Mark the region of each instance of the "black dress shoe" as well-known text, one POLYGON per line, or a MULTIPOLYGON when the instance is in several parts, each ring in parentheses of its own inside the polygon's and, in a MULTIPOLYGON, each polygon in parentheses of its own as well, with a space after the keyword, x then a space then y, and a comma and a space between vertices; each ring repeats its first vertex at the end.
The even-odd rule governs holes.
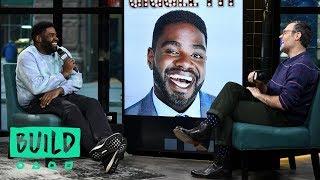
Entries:
POLYGON ((207 140, 211 134, 212 128, 210 125, 205 122, 201 122, 200 125, 194 128, 189 130, 184 128, 180 126, 177 126, 173 131, 176 137, 185 143, 193 144, 197 150, 202 151, 207 151, 207 148, 201 144, 201 141, 207 140))
POLYGON ((193 170, 192 169, 191 174, 193 177, 204 178, 215 179, 231 177, 232 175, 231 171, 230 170, 226 170, 223 166, 222 164, 221 166, 214 164, 216 163, 211 163, 207 168, 200 170, 193 170))

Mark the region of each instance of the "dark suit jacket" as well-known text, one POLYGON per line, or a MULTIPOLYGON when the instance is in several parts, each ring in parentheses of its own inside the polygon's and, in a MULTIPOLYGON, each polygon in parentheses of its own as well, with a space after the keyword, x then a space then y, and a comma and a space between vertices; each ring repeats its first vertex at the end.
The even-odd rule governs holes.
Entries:
MULTIPOLYGON (((152 94, 152 88, 151 91, 142 99, 138 102, 131 106, 125 109, 125 115, 133 115, 156 116, 158 115, 155 108, 153 101, 152 94)), ((215 98, 215 96, 210 95, 206 93, 200 91, 199 93, 200 97, 200 104, 201 116, 202 118, 206 117, 206 114, 215 98)))

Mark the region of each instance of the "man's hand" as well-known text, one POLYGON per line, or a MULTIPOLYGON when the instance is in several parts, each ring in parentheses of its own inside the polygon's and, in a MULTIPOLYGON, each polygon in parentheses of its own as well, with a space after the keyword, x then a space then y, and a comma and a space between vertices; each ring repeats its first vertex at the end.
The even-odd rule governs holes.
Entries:
POLYGON ((260 99, 258 97, 262 94, 258 88, 254 87, 246 87, 251 93, 254 97, 260 99))
POLYGON ((280 97, 278 96, 272 96, 264 94, 262 94, 260 90, 258 88, 254 87, 247 87, 247 88, 251 93, 252 95, 263 103, 270 107, 279 109, 284 110, 280 101, 280 97))
POLYGON ((248 82, 253 83, 254 83, 254 82, 257 78, 257 72, 255 71, 253 71, 249 73, 248 78, 248 82))
POLYGON ((63 94, 64 91, 63 88, 59 87, 59 88, 46 92, 40 99, 40 106, 41 108, 45 108, 48 104, 49 105, 52 100, 57 97, 61 94, 63 94))
POLYGON ((249 73, 248 78, 248 82, 256 84, 255 85, 255 87, 259 89, 260 93, 266 93, 267 91, 267 86, 261 81, 257 80, 258 73, 255 71, 253 71, 249 73))
POLYGON ((75 60, 70 58, 66 60, 65 59, 63 66, 62 72, 61 72, 66 79, 70 74, 71 74, 73 69, 75 66, 75 60))

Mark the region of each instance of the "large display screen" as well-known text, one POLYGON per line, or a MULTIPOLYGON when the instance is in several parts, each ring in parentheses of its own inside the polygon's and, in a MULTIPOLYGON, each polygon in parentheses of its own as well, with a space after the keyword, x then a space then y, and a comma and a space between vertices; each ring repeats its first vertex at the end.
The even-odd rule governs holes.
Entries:
POLYGON ((124 44, 125 48, 124 53, 124 115, 173 117, 178 116, 186 116, 196 118, 205 117, 207 112, 218 93, 229 80, 242 84, 243 34, 242 20, 243 6, 242 1, 161 1, 125 0, 124 5, 124 44))

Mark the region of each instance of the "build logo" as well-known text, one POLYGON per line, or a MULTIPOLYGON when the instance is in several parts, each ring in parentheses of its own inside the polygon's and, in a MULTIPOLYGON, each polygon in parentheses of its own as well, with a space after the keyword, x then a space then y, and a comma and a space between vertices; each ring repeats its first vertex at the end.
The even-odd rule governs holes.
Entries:
MULTIPOLYGON (((63 158, 65 159, 72 158, 80 156, 80 128, 52 127, 31 127, 13 128, 13 126, 10 130, 10 156, 12 157, 28 159, 63 158)), ((73 167, 73 161, 66 161, 64 165, 64 170, 71 170, 73 167)), ((50 161, 48 165, 48 169, 57 169, 57 165, 54 161, 50 161)), ((20 161, 16 164, 16 168, 20 169, 24 168, 24 161, 20 161)), ((40 163, 36 161, 32 165, 32 169, 40 169, 40 163)))

